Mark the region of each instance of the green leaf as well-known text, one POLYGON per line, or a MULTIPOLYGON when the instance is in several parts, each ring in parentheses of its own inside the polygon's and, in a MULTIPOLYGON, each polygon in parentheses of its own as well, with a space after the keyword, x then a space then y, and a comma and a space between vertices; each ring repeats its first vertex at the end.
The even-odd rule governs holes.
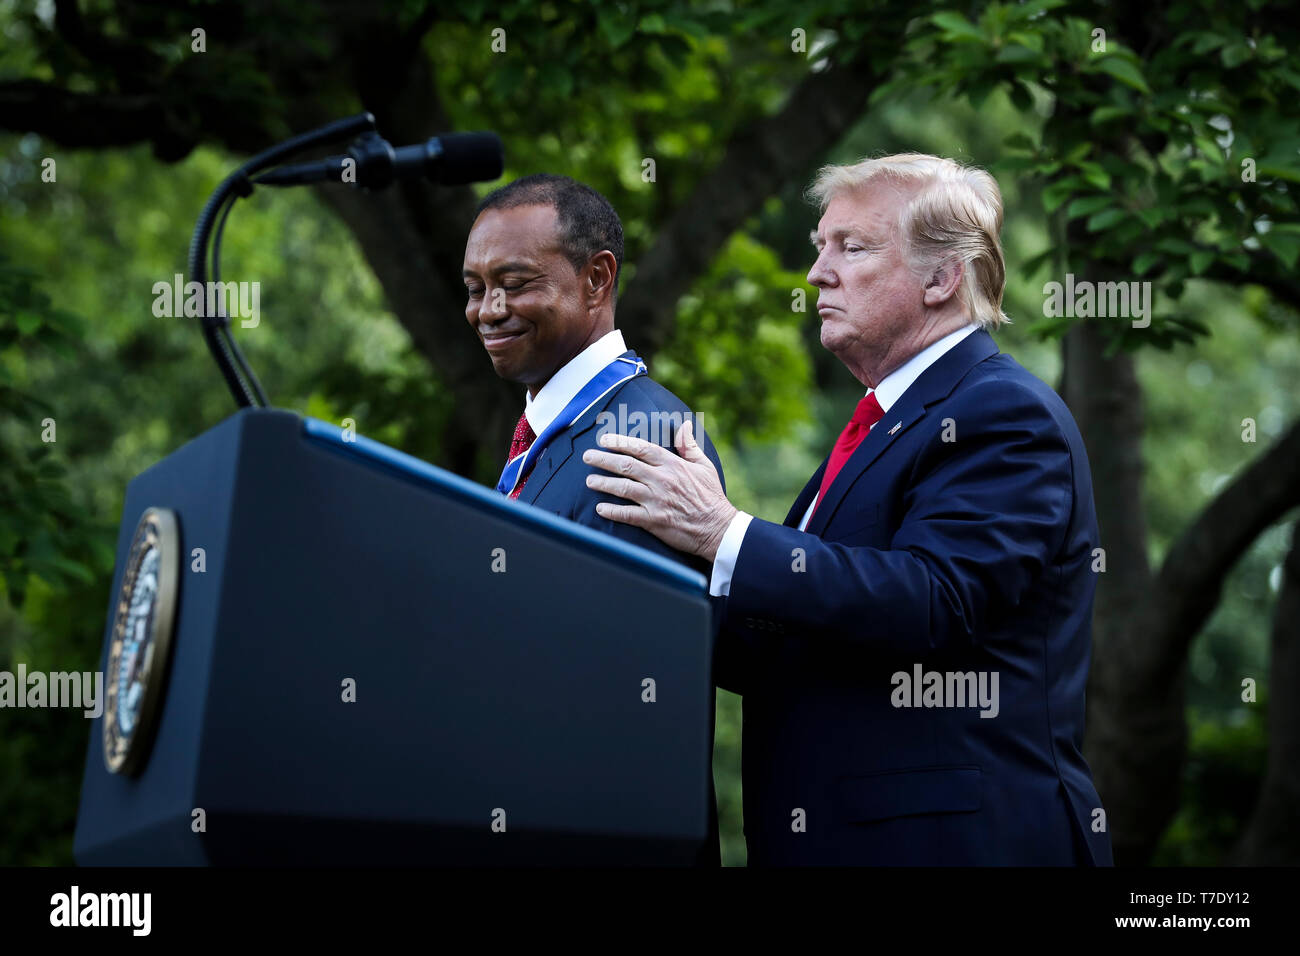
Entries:
POLYGON ((1192 34, 1196 39, 1191 52, 1196 56, 1201 56, 1210 51, 1224 45, 1227 41, 1223 35, 1212 32, 1203 32, 1198 34, 1192 34))
POLYGON ((1152 207, 1148 207, 1136 211, 1137 217, 1150 229, 1154 229, 1158 227, 1164 219, 1164 213, 1160 208, 1152 207))
POLYGON ((1027 47, 1017 44, 1011 44, 1001 48, 995 58, 997 62, 1010 64, 1038 62, 1042 58, 1040 53, 1027 47))
POLYGON ((636 24, 630 17, 613 14, 608 14, 599 19, 599 28, 610 48, 617 50, 626 44, 635 32, 636 24))
POLYGON ((1160 258, 1160 254, 1152 251, 1147 251, 1137 256, 1133 263, 1133 268, 1136 275, 1140 276, 1145 275, 1160 258))
POLYGON ((1294 269, 1300 257, 1300 236, 1270 231, 1259 236, 1261 244, 1272 252, 1290 269, 1294 269))
POLYGON ((1281 179, 1294 182, 1300 182, 1300 169, 1289 167, 1262 164, 1257 167, 1257 179, 1281 179))
POLYGON ((1149 95, 1151 91, 1138 67, 1128 60, 1114 56, 1108 56, 1098 63, 1098 68, 1109 75, 1132 88, 1149 95))
POLYGON ((1027 20, 1032 19, 1038 15, 1065 5, 1068 0, 1029 0, 1029 2, 1019 4, 1013 8, 1017 18, 1027 20))
POLYGON ((1042 200, 1045 211, 1049 213, 1053 212, 1068 200, 1077 192, 1083 191, 1085 184, 1082 178, 1077 175, 1070 175, 1060 179, 1056 180, 1045 187, 1042 194, 1042 200))
POLYGON ((1081 162, 1077 164, 1086 182, 1098 189, 1109 189, 1111 185, 1111 177, 1102 166, 1094 162, 1081 162))
POLYGON ((1085 141, 1075 144, 1064 157, 1065 162, 1071 164, 1075 164, 1082 160, 1092 149, 1092 143, 1085 141))
POLYGON ((1037 151, 1037 145, 1033 138, 1023 131, 1019 131, 1008 136, 1004 141, 1004 147, 1008 149, 1021 149, 1033 152, 1037 151))
POLYGON ((1098 125, 1117 120, 1126 118, 1133 115, 1133 110, 1127 107, 1114 105, 1107 105, 1099 107, 1093 111, 1090 117, 1091 123, 1098 125))
POLYGON ((961 14, 949 10, 933 14, 930 18, 932 23, 944 30, 949 39, 963 39, 983 42, 984 38, 975 26, 961 14))
POLYGON ((1213 262, 1216 257, 1216 252, 1213 250, 1199 250, 1191 254, 1189 259, 1189 263, 1191 270, 1194 275, 1200 275, 1204 273, 1213 262))
POLYGON ((1024 275, 1029 276, 1033 275, 1038 269, 1052 261, 1056 253, 1056 247, 1051 247, 1032 257, 1023 264, 1022 269, 1024 275))
POLYGON ((667 32, 667 26, 663 16, 657 13, 653 13, 645 16, 641 19, 638 25, 638 31, 642 33, 660 35, 667 32))
POLYGON ((1096 195, 1077 198, 1070 203, 1066 215, 1068 221, 1082 216, 1090 215, 1114 204, 1112 197, 1105 195, 1096 195))
POLYGON ((1109 208, 1092 215, 1087 222, 1087 231, 1092 232, 1104 231, 1115 225, 1126 218, 1128 214, 1126 210, 1115 208, 1109 208))
POLYGON ((1225 47, 1220 53, 1220 58, 1225 68, 1233 69, 1252 57, 1252 51, 1248 44, 1241 42, 1237 42, 1225 47))

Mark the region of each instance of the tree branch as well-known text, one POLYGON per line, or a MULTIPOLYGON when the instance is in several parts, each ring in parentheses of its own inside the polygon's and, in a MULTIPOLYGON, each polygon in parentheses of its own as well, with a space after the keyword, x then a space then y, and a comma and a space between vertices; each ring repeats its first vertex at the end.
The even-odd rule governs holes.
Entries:
POLYGON ((619 325, 636 329, 638 351, 648 356, 664 345, 672 331, 677 302, 711 263, 722 246, 761 206, 763 201, 790 181, 804 178, 817 159, 836 144, 864 112, 869 96, 884 77, 871 66, 881 59, 864 55, 844 66, 809 74, 778 112, 740 130, 731 140, 720 163, 699 181, 689 197, 660 229, 651 248, 640 258, 635 276, 618 305, 619 325))
POLYGON ((175 137, 169 134, 167 116, 156 94, 94 94, 74 92, 41 81, 24 79, 0 84, 0 128, 18 133, 36 133, 68 148, 97 148, 130 146, 143 142, 173 142, 175 137))
POLYGON ((1230 266, 1221 259, 1216 259, 1211 266, 1201 277, 1237 286, 1248 284, 1255 284, 1267 289, 1274 297, 1295 307, 1295 303, 1300 303, 1300 282, 1288 275, 1279 274, 1277 260, 1271 260, 1260 252, 1249 253, 1253 270, 1248 273, 1244 273, 1230 266))
POLYGON ((1233 864, 1260 866, 1300 865, 1300 699, 1293 693, 1300 679, 1300 521, 1292 527, 1292 544, 1282 566, 1282 583, 1273 618, 1268 703, 1268 759, 1266 772, 1254 813, 1230 859, 1233 864))
POLYGON ((76 0, 59 0, 55 7, 54 26, 58 36, 89 63, 98 66, 108 67, 116 76, 121 88, 129 92, 140 92, 151 87, 150 78, 155 78, 163 68, 163 62, 149 47, 144 44, 91 32, 84 20, 76 0))
POLYGON ((1144 662, 1152 674, 1163 674, 1184 666, 1190 644, 1217 605, 1224 577, 1259 534, 1300 503, 1300 420, 1267 451, 1253 460, 1198 516, 1173 543, 1155 579, 1152 620, 1155 630, 1146 632, 1153 651, 1144 662))

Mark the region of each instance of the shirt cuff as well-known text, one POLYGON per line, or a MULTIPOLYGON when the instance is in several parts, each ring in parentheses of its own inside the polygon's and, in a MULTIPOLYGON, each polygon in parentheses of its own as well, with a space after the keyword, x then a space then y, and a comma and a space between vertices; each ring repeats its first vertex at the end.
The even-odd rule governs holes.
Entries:
POLYGON ((730 584, 736 561, 746 532, 753 517, 750 513, 739 511, 729 525, 720 544, 713 563, 709 592, 711 596, 729 596, 730 584))

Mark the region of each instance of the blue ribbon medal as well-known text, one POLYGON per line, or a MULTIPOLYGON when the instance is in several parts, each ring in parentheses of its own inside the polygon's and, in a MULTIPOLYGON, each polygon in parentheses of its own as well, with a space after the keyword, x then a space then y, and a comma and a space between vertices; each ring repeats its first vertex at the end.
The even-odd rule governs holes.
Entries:
POLYGON ((528 450, 518 455, 507 463, 495 489, 503 494, 510 494, 517 484, 521 475, 526 475, 553 438, 574 423, 598 401, 614 388, 631 378, 649 373, 645 363, 636 355, 632 358, 619 357, 608 365, 586 384, 534 441, 528 450))

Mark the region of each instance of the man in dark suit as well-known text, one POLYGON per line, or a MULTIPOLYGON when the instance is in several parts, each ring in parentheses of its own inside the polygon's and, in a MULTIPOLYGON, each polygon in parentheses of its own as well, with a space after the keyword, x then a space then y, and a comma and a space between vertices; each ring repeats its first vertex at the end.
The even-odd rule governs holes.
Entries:
POLYGON ((681 459, 641 442, 620 438, 587 455, 588 462, 620 477, 592 474, 590 485, 633 502, 599 506, 605 516, 639 526, 712 563, 711 592, 726 601, 717 683, 744 695, 743 764, 745 831, 754 864, 1103 865, 1112 862, 1105 816, 1081 751, 1098 533, 1087 456, 1074 420, 1056 393, 996 347, 988 330, 1002 323, 1001 197, 992 176, 937 157, 906 154, 823 170, 811 191, 822 207, 809 282, 820 289, 821 340, 868 389, 836 444, 780 525, 736 511, 687 432, 680 439, 681 459))
MULTIPOLYGON (((587 486, 583 456, 604 433, 623 433, 648 439, 671 450, 684 423, 695 421, 693 412, 674 395, 649 377, 645 363, 626 346, 614 318, 618 277, 623 257, 623 229, 617 213, 601 193, 568 177, 540 174, 523 178, 484 197, 467 241, 463 271, 467 294, 466 317, 487 351, 498 376, 527 387, 526 406, 518 422, 498 489, 504 494, 708 572, 708 562, 665 545, 648 532, 598 515, 596 505, 616 500, 587 486)), ((699 863, 719 865, 715 800, 710 786, 710 833, 699 863)), ((721 479, 721 462, 704 432, 694 426, 704 455, 721 479)))

